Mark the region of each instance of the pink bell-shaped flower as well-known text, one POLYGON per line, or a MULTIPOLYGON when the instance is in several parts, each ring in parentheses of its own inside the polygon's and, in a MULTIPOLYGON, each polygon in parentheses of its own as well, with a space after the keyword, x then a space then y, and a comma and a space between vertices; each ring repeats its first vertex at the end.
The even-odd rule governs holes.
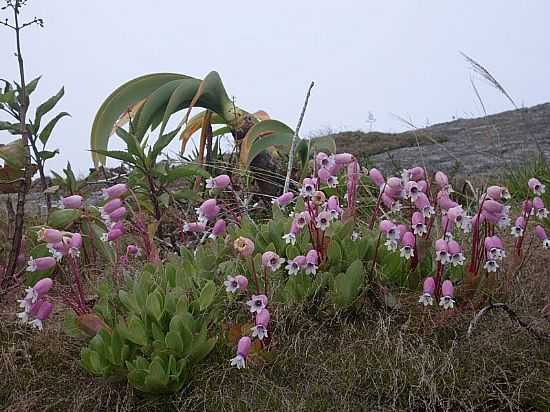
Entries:
POLYGON ((249 336, 244 336, 246 337, 241 337, 238 343, 237 350, 237 356, 230 360, 231 366, 235 366, 239 369, 246 367, 246 359, 250 351, 252 346, 252 342, 249 336))
POLYGON ((217 204, 216 199, 209 199, 205 201, 196 209, 199 222, 205 224, 210 220, 214 219, 220 211, 220 207, 217 204))
POLYGON ((377 169, 373 168, 369 170, 369 176, 372 181, 378 188, 382 189, 385 185, 385 181, 384 177, 381 172, 377 169))
POLYGON ((545 185, 544 185, 536 178, 532 178, 528 180, 528 185, 529 189, 531 189, 535 195, 540 196, 544 193, 545 193, 545 185))
POLYGON ((39 272, 48 270, 54 267, 57 263, 55 258, 51 256, 34 258, 33 259, 32 255, 27 263, 27 271, 32 272, 39 271, 39 272))
POLYGON ((268 301, 268 300, 267 296, 262 294, 263 295, 252 295, 251 299, 245 303, 250 307, 250 312, 252 313, 256 313, 266 308, 268 301))
POLYGON ((318 258, 319 260, 318 252, 314 249, 312 249, 307 252, 306 257, 306 262, 305 273, 307 274, 311 274, 315 275, 318 268, 318 258))
POLYGON ((439 305, 442 306, 445 310, 449 309, 453 309, 455 301, 453 300, 454 294, 454 288, 452 282, 449 280, 445 280, 442 285, 441 288, 442 297, 441 297, 439 305))
POLYGON ((202 223, 194 222, 190 222, 192 223, 187 223, 183 225, 183 230, 184 232, 197 233, 201 233, 205 231, 206 230, 206 226, 202 223))
POLYGON ((102 207, 100 209, 102 216, 106 216, 123 206, 124 202, 119 198, 115 198, 110 200, 102 207))
POLYGON ((271 251, 266 251, 268 252, 263 253, 261 258, 262 266, 268 269, 273 272, 274 272, 279 269, 282 264, 285 260, 284 258, 280 258, 276 253, 271 251))
POLYGON ((225 174, 222 174, 217 176, 213 178, 208 178, 206 181, 206 189, 210 189, 221 190, 225 189, 226 187, 230 185, 231 181, 229 176, 225 174))
POLYGON ((62 197, 60 201, 60 205, 62 208, 69 209, 78 209, 82 208, 83 204, 83 200, 82 196, 78 195, 73 195, 66 197, 62 197))
POLYGON ((256 313, 255 323, 255 327, 252 328, 252 337, 257 337, 261 340, 268 337, 268 327, 270 320, 270 312, 266 309, 264 309, 256 313))
POLYGON ((63 237, 63 233, 58 230, 49 228, 43 228, 39 230, 38 235, 38 240, 40 241, 44 241, 48 243, 56 243, 61 241, 63 237))
POLYGON ((431 307, 433 304, 433 295, 436 287, 434 278, 432 277, 428 277, 424 279, 423 286, 423 293, 420 297, 418 303, 423 305, 426 306, 430 305, 431 307))
POLYGON ((278 204, 278 205, 283 207, 289 204, 294 198, 294 193, 292 192, 287 192, 278 197, 273 199, 272 202, 274 204, 278 204))
POLYGON ((225 220, 221 219, 218 219, 214 225, 214 226, 210 235, 211 236, 209 237, 214 239, 223 234, 224 234, 226 229, 226 225, 225 220))
POLYGON ((119 183, 121 184, 116 184, 108 188, 102 189, 103 194, 104 198, 109 199, 118 198, 124 195, 128 190, 128 186, 124 183, 119 183))

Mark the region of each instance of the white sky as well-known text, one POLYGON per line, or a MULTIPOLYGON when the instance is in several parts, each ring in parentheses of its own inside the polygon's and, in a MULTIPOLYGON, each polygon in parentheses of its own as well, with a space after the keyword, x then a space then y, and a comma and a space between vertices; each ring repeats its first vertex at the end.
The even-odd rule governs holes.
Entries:
MULTIPOLYGON (((393 114, 409 119, 419 126, 449 120, 453 117, 479 116, 483 113, 470 84, 471 69, 458 52, 463 51, 487 67, 511 94, 519 105, 530 106, 550 100, 548 85, 550 70, 550 1, 430 0, 373 1, 283 0, 265 2, 212 0, 196 2, 177 1, 113 0, 109 1, 31 0, 23 12, 26 17, 44 17, 45 28, 29 28, 23 34, 23 48, 28 78, 43 74, 42 80, 34 99, 50 97, 64 84, 67 93, 56 109, 70 112, 72 116, 61 121, 51 141, 51 148, 61 148, 61 155, 48 164, 58 170, 70 160, 76 170, 85 171, 92 165, 89 149, 90 129, 96 110, 111 91, 127 80, 150 72, 176 72, 201 77, 211 70, 220 72, 228 93, 234 96, 238 105, 249 111, 264 109, 273 117, 295 127, 309 81, 316 81, 302 128, 304 137, 319 130, 369 129, 368 112, 373 111, 376 117, 375 130, 398 131, 407 129, 393 114)), ((12 33, 0 26, 0 76, 16 80, 17 70, 12 33)), ((510 104, 498 92, 477 80, 488 111, 492 113, 510 109, 510 104)), ((13 137, 0 131, 0 142, 5 143, 13 137)))

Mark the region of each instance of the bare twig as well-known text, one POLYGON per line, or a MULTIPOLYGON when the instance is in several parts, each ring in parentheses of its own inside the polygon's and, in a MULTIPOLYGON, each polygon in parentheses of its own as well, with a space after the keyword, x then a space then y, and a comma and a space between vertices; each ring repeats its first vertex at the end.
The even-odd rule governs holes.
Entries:
POLYGON ((503 303, 492 303, 487 306, 481 309, 474 317, 470 323, 467 333, 467 337, 470 337, 477 323, 484 314, 494 309, 501 309, 507 313, 511 321, 516 322, 520 326, 524 328, 533 336, 538 339, 545 340, 550 340, 550 336, 542 331, 533 327, 521 319, 507 304, 503 303))
POLYGON ((18 194, 17 209, 15 219, 15 228, 6 271, 6 278, 3 279, 4 283, 16 273, 17 263, 17 258, 20 252, 23 234, 24 218, 24 210, 26 194, 30 185, 30 181, 32 176, 31 157, 29 145, 29 139, 30 133, 26 123, 26 119, 29 102, 26 87, 24 65, 21 49, 19 16, 21 4, 20 0, 16 0, 13 6, 17 56, 21 86, 21 90, 19 98, 20 102, 20 131, 21 137, 25 150, 25 164, 24 179, 19 188, 18 194))
POLYGON ((299 132, 305 113, 310 95, 312 89, 315 83, 312 81, 308 89, 305 100, 298 123, 295 130, 293 138, 291 143, 291 147, 289 152, 289 156, 287 170, 284 187, 283 189, 283 193, 287 192, 289 188, 290 180, 294 158, 294 154, 296 145, 296 142, 298 138, 299 132))

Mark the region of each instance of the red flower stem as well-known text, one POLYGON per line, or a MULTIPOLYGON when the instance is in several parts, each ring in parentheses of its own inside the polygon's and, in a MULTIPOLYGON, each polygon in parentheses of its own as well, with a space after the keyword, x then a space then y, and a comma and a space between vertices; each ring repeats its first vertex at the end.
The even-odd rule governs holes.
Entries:
POLYGON ((369 230, 372 230, 374 226, 374 222, 376 217, 377 217, 378 211, 380 204, 383 192, 384 192, 386 185, 386 183, 385 182, 383 186, 380 190, 380 194, 378 196, 377 202, 371 218, 371 220, 369 224, 369 230))
POLYGON ((377 259, 379 246, 381 238, 382 232, 379 232, 379 234, 377 240, 376 246, 373 258, 373 261, 369 275, 369 280, 372 281, 373 279, 373 275, 374 269, 376 262, 377 259))
POLYGON ((250 258, 253 276, 253 278, 255 285, 257 294, 260 294, 260 288, 255 267, 255 265, 253 257, 251 256, 250 258))
POLYGON ((264 266, 263 270, 264 276, 264 293, 267 297, 268 295, 269 290, 269 286, 267 270, 264 266))

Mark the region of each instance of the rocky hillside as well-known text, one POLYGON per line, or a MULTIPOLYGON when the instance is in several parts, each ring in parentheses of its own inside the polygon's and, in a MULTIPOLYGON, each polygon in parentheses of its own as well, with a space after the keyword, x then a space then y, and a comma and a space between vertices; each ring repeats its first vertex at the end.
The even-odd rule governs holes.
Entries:
POLYGON ((395 134, 352 132, 334 134, 338 151, 345 151, 353 153, 362 158, 367 157, 368 163, 382 169, 386 172, 392 172, 414 164, 424 164, 430 169, 438 169, 452 171, 465 177, 484 175, 493 175, 505 169, 516 168, 525 162, 539 156, 541 151, 550 160, 550 102, 536 106, 504 112, 489 116, 472 119, 461 119, 407 132, 395 134))

